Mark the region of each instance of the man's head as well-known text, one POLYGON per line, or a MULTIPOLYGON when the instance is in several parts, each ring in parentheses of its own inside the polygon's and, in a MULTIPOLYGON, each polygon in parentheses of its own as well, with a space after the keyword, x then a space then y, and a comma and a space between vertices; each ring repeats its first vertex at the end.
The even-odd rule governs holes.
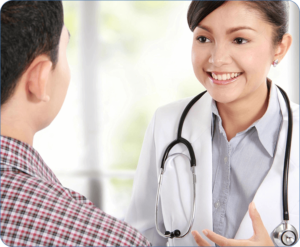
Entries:
POLYGON ((65 97, 70 79, 70 75, 69 68, 66 56, 66 49, 69 38, 68 31, 64 25, 63 18, 63 7, 61 1, 9 1, 2 6, 1 13, 1 119, 3 116, 2 112, 11 112, 9 118, 11 119, 15 117, 22 118, 32 118, 36 123, 36 131, 45 127, 51 122, 59 111, 61 107, 65 97), (36 114, 39 119, 35 120, 36 114))
POLYGON ((61 1, 43 1, 39 2, 31 1, 9 1, 4 4, 1 10, 1 95, 1 106, 9 99, 13 92, 18 80, 24 71, 28 68, 31 63, 38 55, 45 54, 49 56, 54 68, 58 59, 58 49, 61 33, 63 26, 63 9, 61 1))

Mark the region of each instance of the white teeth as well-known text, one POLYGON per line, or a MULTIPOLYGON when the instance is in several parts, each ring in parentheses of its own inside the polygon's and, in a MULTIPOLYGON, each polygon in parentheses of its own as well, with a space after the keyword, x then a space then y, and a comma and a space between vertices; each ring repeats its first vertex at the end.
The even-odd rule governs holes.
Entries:
POLYGON ((212 77, 217 80, 228 80, 236 77, 240 75, 242 73, 233 73, 229 74, 231 73, 225 74, 218 74, 218 75, 212 72, 211 73, 212 77))

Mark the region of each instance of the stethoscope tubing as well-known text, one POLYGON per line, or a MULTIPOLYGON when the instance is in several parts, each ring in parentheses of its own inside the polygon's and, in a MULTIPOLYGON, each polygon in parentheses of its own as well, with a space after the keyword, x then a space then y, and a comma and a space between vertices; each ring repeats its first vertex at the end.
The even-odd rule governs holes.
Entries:
POLYGON ((177 135, 177 139, 180 139, 182 134, 182 130, 184 122, 185 119, 189 111, 196 102, 208 91, 205 91, 201 93, 194 97, 185 108, 182 114, 180 119, 179 124, 177 135))
MULTIPOLYGON (((177 135, 177 139, 170 143, 166 149, 162 159, 160 172, 157 192, 155 212, 155 221, 156 229, 160 236, 167 238, 174 238, 169 234, 165 234, 161 233, 157 224, 157 210, 159 203, 160 192, 160 188, 162 183, 162 177, 165 169, 164 165, 172 148, 177 144, 181 143, 185 145, 188 149, 191 158, 190 160, 191 168, 193 175, 193 212, 191 217, 189 226, 186 232, 179 236, 174 237, 177 238, 182 238, 187 235, 190 231, 192 227, 194 221, 195 213, 195 208, 196 186, 195 188, 196 180, 195 168, 196 166, 196 160, 193 148, 189 141, 182 137, 182 132, 184 121, 189 111, 192 107, 207 91, 204 91, 192 99, 185 108, 180 118, 177 135)), ((280 236, 284 233, 281 228, 286 230, 292 228, 296 237, 298 240, 298 234, 296 229, 292 226, 287 223, 289 219, 288 202, 288 180, 289 166, 291 146, 292 138, 293 120, 293 116, 288 96, 283 89, 277 86, 281 93, 285 101, 287 107, 288 115, 288 127, 286 145, 284 161, 283 178, 282 192, 283 206, 283 223, 278 226, 274 231, 273 234, 277 234, 276 243, 280 243, 277 237, 280 236)))
POLYGON ((286 222, 287 221, 289 220, 288 201, 288 178, 289 170, 290 152, 292 139, 292 135, 293 121, 292 122, 293 117, 290 105, 289 99, 287 95, 283 89, 278 86, 277 86, 279 89, 284 99, 287 106, 288 116, 288 126, 287 137, 285 154, 284 161, 283 186, 282 188, 283 206, 283 218, 286 222))
MULTIPOLYGON (((196 207, 196 181, 195 166, 191 167, 191 168, 193 176, 193 201, 192 206, 193 204, 192 210, 192 214, 190 218, 189 225, 188 229, 186 230, 184 234, 180 234, 180 236, 175 237, 178 238, 183 238, 190 232, 194 222, 196 207)), ((164 234, 161 232, 157 223, 158 217, 158 210, 160 194, 160 189, 162 184, 164 169, 161 168, 160 170, 160 174, 158 184, 157 194, 156 198, 155 217, 155 223, 156 229, 159 235, 165 238, 174 238, 169 235, 171 234, 164 234)))

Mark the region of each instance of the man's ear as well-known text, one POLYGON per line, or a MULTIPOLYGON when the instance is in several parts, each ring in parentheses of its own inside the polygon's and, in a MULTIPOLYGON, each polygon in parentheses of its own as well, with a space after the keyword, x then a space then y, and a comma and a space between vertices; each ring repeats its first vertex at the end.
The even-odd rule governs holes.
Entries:
POLYGON ((37 57, 36 57, 30 65, 29 67, 26 71, 24 75, 26 79, 27 86, 29 93, 33 96, 39 101, 47 102, 50 100, 50 96, 47 93, 47 84, 52 67, 52 63, 49 57, 45 55, 41 55, 37 57))
POLYGON ((292 43, 292 36, 290 34, 286 33, 287 34, 284 34, 282 41, 278 45, 276 48, 274 60, 278 59, 280 61, 282 60, 289 49, 292 43))

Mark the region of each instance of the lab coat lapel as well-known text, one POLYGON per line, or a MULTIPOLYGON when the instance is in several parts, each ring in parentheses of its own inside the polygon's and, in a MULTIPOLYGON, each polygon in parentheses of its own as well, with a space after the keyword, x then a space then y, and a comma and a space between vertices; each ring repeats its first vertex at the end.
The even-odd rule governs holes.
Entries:
MULTIPOLYGON (((284 159, 286 143, 286 136, 288 125, 288 119, 286 105, 281 93, 277 90, 278 96, 283 117, 283 121, 280 133, 279 134, 278 142, 274 159, 272 167, 260 186, 255 195, 254 200, 256 207, 268 232, 271 234, 274 229, 283 221, 282 214, 282 185, 283 173, 284 159)), ((240 225, 239 229, 236 234, 235 239, 248 239, 253 235, 253 231, 252 222, 249 215, 249 211, 247 211, 240 225)), ((298 180, 294 178, 294 174, 289 181, 289 191, 294 190, 293 186, 298 180)), ((295 168, 290 165, 290 174, 295 168)), ((296 227, 298 228, 299 222, 296 227)), ((290 202, 290 196, 289 198, 289 204, 290 202)))
MULTIPOLYGON (((212 212, 212 147, 211 136, 212 98, 207 92, 191 109, 187 116, 183 126, 182 137, 190 141, 194 150, 196 158, 196 174, 197 178, 196 189, 196 207, 195 218, 192 230, 197 230, 201 235, 203 229, 213 229, 212 212)), ((174 239, 173 244, 178 246, 186 245, 187 240, 179 239, 174 239)), ((192 245, 197 245, 190 232, 186 238, 189 238, 192 245)), ((183 153, 188 154, 187 148, 183 153)), ((211 241, 210 245, 214 245, 211 241)))

